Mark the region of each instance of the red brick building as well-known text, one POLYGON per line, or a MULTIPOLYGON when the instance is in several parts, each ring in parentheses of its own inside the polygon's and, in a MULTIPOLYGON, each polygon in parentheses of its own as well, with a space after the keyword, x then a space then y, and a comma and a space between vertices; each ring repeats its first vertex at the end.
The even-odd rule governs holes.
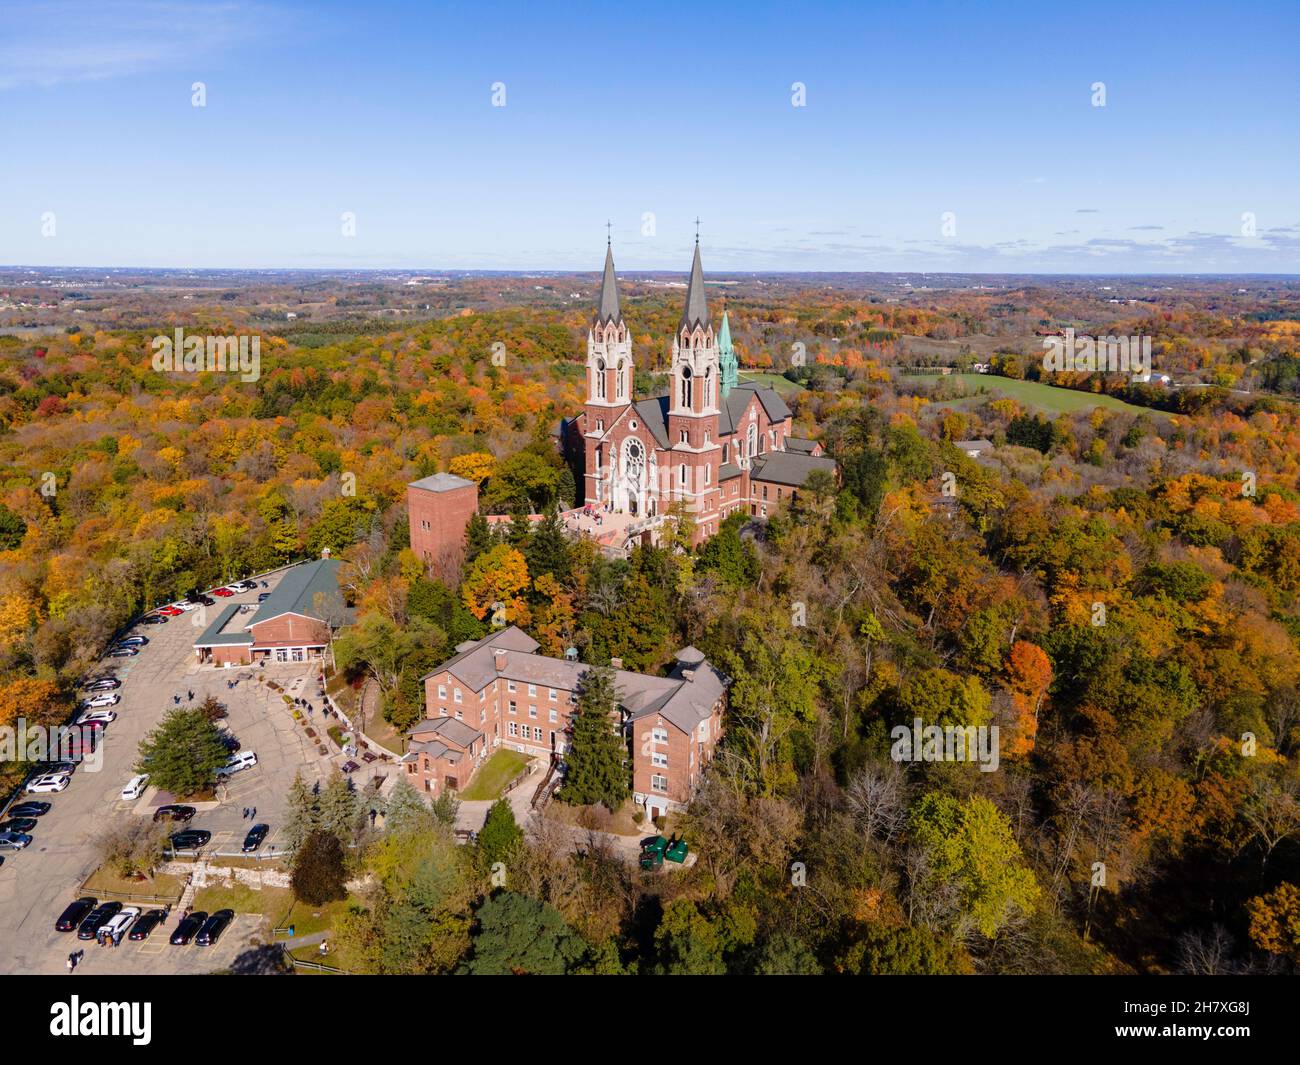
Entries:
MULTIPOLYGON (((576 661, 539 655, 537 642, 513 626, 459 646, 456 655, 424 677, 426 719, 409 730, 410 748, 402 760, 409 778, 421 790, 437 795, 447 788, 463 789, 491 752, 502 746, 542 758, 563 755, 568 749, 581 679, 589 667, 576 661)), ((656 677, 614 668, 623 730, 630 744, 635 800, 652 814, 678 808, 690 800, 722 734, 727 680, 693 648, 685 648, 667 677, 656 677)))
POLYGON ((474 482, 448 473, 439 473, 408 484, 407 489, 408 514, 411 548, 430 570, 447 580, 454 575, 463 559, 465 530, 478 505, 478 488, 474 482))

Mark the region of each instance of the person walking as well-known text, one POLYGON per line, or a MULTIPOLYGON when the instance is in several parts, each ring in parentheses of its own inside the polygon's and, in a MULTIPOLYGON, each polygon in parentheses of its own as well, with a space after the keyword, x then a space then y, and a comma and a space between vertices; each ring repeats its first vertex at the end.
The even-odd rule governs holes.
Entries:
POLYGON ((70 973, 74 971, 76 966, 76 957, 75 953, 69 953, 67 960, 67 971, 70 973))

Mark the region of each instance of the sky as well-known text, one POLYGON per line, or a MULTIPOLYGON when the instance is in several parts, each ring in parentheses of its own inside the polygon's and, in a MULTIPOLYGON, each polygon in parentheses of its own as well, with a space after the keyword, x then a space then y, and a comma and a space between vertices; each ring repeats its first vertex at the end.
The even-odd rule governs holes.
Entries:
POLYGON ((539 4, 216 0, 0 0, 0 265, 230 268, 598 270, 609 224, 619 271, 688 269, 697 216, 705 270, 1051 273, 1300 273, 1300 2, 1168 3, 668 3, 539 4))

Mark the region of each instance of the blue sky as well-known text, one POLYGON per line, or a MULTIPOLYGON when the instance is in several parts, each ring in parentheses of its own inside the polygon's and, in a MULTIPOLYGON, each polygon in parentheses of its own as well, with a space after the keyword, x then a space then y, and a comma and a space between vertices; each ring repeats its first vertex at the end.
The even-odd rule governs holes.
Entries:
POLYGON ((95 266, 546 269, 598 269, 609 218, 620 269, 686 269, 697 214, 707 269, 1049 272, 1300 272, 1300 3, 1155 3, 549 4, 366 2, 6 0, 0 38, 0 264, 95 266), (193 82, 206 84, 207 107, 191 106, 193 82), (806 107, 792 107, 793 83, 806 85, 806 107), (342 236, 342 213, 355 215, 356 236, 342 236), (1105 107, 1093 106, 1093 83, 1105 83, 1105 107), (505 84, 505 107, 491 105, 496 82, 505 84), (54 236, 41 233, 45 214, 53 212, 54 236), (654 214, 654 235, 642 235, 645 214, 654 214))

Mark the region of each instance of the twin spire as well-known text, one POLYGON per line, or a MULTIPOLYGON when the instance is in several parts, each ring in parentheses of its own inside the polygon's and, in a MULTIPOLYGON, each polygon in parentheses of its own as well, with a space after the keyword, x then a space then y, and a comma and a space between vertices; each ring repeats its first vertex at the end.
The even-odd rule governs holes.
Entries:
MULTIPOLYGON (((697 231, 696 242, 684 309, 679 329, 693 330, 697 325, 706 330, 710 322, 709 310, 706 296, 697 231)), ((622 321, 615 267, 612 256, 612 243, 607 243, 607 252, 605 260, 595 324, 603 325, 622 321)))

